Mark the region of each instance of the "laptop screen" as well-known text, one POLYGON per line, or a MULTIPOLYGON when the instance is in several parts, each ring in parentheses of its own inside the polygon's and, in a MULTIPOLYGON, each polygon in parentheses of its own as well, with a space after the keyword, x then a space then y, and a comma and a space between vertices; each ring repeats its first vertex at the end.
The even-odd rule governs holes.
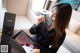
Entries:
POLYGON ((15 41, 19 43, 18 44, 22 46, 27 45, 25 46, 30 46, 34 49, 39 47, 37 46, 40 45, 36 42, 30 37, 29 38, 29 34, 28 36, 23 30, 21 31, 14 36, 13 39, 17 40, 15 41))

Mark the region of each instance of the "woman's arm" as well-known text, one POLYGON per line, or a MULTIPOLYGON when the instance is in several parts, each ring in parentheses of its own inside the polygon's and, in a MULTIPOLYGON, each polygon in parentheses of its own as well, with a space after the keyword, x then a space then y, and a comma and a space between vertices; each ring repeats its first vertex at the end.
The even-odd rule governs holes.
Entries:
POLYGON ((46 48, 42 49, 34 49, 33 48, 32 53, 56 53, 58 48, 46 48))
POLYGON ((36 27, 35 23, 29 30, 30 33, 33 34, 37 34, 36 27))
POLYGON ((42 14, 42 16, 39 16, 36 24, 35 24, 30 28, 29 32, 32 34, 37 34, 37 28, 41 22, 42 23, 44 20, 45 22, 45 18, 42 14))

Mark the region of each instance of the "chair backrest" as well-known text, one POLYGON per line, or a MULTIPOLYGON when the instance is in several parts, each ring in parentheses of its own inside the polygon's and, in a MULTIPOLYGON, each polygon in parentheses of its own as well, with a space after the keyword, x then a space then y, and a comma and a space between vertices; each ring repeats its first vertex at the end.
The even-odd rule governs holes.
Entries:
POLYGON ((32 1, 28 0, 3 0, 3 4, 4 8, 6 8, 8 12, 15 13, 17 15, 22 16, 27 15, 27 11, 29 10, 28 7, 31 8, 29 7, 31 3, 30 2, 32 1))

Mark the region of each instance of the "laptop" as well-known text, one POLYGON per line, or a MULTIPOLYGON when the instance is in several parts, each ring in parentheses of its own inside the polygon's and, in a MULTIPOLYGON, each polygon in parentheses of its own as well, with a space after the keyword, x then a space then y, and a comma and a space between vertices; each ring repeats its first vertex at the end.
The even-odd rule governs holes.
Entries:
MULTIPOLYGON (((19 43, 17 44, 21 46, 24 48, 25 52, 30 53, 32 49, 38 49, 38 47, 43 48, 39 43, 35 41, 27 34, 22 30, 19 32, 14 36, 11 38, 13 39, 17 42, 15 43, 19 43)), ((12 44, 14 44, 13 42, 12 44)), ((18 49, 20 49, 19 47, 18 49)))

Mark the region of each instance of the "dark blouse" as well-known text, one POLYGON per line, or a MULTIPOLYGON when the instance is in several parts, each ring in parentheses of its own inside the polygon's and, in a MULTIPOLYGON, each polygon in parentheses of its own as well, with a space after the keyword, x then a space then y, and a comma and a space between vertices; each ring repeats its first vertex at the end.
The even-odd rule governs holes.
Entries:
POLYGON ((62 36, 59 41, 59 46, 54 48, 50 48, 48 47, 52 44, 51 43, 52 38, 54 38, 55 34, 54 36, 55 31, 55 29, 53 29, 49 31, 48 32, 45 26, 47 26, 43 23, 40 24, 40 25, 36 27, 35 23, 32 27, 31 27, 29 31, 31 32, 29 33, 36 35, 32 38, 39 43, 43 48, 40 48, 39 46, 40 52, 41 53, 56 53, 59 48, 62 44, 65 38, 66 34, 64 31, 62 34, 62 36), (52 36, 53 34, 53 37, 50 38, 48 38, 48 36, 52 36))

